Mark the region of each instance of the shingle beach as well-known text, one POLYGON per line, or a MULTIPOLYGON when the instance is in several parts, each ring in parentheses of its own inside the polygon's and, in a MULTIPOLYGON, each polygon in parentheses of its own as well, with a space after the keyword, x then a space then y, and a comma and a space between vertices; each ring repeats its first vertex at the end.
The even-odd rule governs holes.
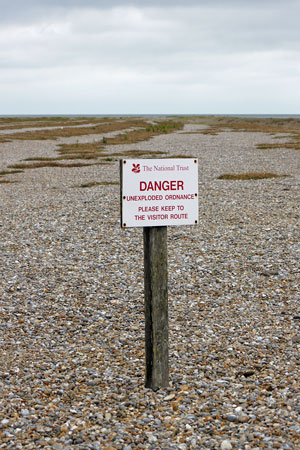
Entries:
MULTIPOLYGON (((215 135, 191 133, 203 130, 205 125, 190 123, 183 130, 157 136, 136 144, 107 146, 114 160, 84 167, 47 167, 6 175, 2 179, 16 182, 0 184, 0 242, 1 262, 0 287, 0 449, 92 449, 97 450, 164 449, 244 449, 300 449, 300 243, 300 151, 285 148, 257 149, 256 144, 281 141, 289 137, 264 133, 223 131, 215 135), (199 162, 199 226, 168 227, 170 387, 156 392, 144 387, 144 362, 143 228, 120 229, 119 164, 113 153, 136 149, 166 151, 166 157, 178 155, 196 157, 199 162), (257 180, 219 180, 223 173, 272 172, 282 177, 257 180), (91 187, 79 187, 90 182, 100 183, 91 187)), ((102 134, 41 141, 17 140, 0 143, 0 171, 27 158, 55 156, 58 143, 91 142, 102 134)))

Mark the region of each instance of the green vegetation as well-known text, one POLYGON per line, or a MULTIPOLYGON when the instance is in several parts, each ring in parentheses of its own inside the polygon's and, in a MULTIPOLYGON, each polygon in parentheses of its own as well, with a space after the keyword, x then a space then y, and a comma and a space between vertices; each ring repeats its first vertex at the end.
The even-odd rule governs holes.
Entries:
POLYGON ((152 124, 147 127, 146 131, 150 133, 156 133, 160 134, 169 133, 175 131, 180 130, 184 127, 183 126, 182 122, 178 122, 170 120, 166 121, 164 121, 156 124, 152 124))

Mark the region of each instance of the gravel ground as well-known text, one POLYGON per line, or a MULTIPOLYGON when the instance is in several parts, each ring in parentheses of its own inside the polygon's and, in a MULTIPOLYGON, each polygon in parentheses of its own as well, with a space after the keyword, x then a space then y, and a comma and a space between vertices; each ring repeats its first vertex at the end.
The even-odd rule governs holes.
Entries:
MULTIPOLYGON (((130 148, 158 150, 164 149, 173 154, 199 157, 199 227, 168 227, 170 387, 156 392, 144 388, 144 338, 142 229, 120 230, 119 225, 119 186, 111 185, 82 189, 73 186, 90 181, 118 181, 118 162, 81 168, 53 168, 35 169, 4 177, 18 182, 0 185, 1 215, 0 353, 0 449, 182 449, 300 449, 299 351, 300 347, 299 243, 300 165, 299 152, 281 149, 257 150, 256 143, 271 142, 272 137, 265 134, 224 132, 217 136, 178 133, 159 136, 147 142, 129 146, 111 147, 112 152, 130 148), (272 171, 289 177, 255 181, 222 181, 216 179, 223 172, 272 171)), ((58 141, 39 142, 23 141, 0 144, 0 170, 27 157, 53 155, 58 141)), ((68 142, 95 139, 91 137, 69 138, 68 142)), ((189 124, 187 130, 197 128, 189 124)))

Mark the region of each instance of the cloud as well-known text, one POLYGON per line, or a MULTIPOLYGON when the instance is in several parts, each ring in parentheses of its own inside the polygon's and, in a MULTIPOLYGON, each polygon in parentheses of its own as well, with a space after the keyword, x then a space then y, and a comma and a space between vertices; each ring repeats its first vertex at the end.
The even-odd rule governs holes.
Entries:
POLYGON ((300 14, 300 2, 289 0, 283 3, 278 0, 252 1, 230 0, 192 1, 180 2, 169 0, 159 1, 84 1, 70 0, 32 1, 25 2, 4 3, 1 16, 0 41, 0 92, 3 109, 17 106, 16 91, 23 106, 41 108, 42 99, 46 108, 65 108, 69 110, 77 103, 80 112, 95 112, 101 102, 105 112, 114 107, 116 112, 137 108, 142 112, 150 108, 172 112, 207 112, 212 107, 216 108, 215 112, 227 112, 222 108, 241 108, 242 99, 247 107, 267 111, 269 106, 283 108, 283 92, 290 108, 300 103, 296 88, 300 73, 298 18, 300 14), (80 110, 80 105, 90 110, 80 110))

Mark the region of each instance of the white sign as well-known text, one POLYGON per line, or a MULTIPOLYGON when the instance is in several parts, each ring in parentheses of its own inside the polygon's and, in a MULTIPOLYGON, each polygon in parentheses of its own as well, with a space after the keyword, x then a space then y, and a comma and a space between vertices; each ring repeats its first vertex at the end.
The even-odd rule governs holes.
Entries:
POLYGON ((121 227, 138 227, 180 225, 189 225, 198 223, 198 160, 193 158, 181 159, 128 159, 120 161, 121 167, 121 227))

